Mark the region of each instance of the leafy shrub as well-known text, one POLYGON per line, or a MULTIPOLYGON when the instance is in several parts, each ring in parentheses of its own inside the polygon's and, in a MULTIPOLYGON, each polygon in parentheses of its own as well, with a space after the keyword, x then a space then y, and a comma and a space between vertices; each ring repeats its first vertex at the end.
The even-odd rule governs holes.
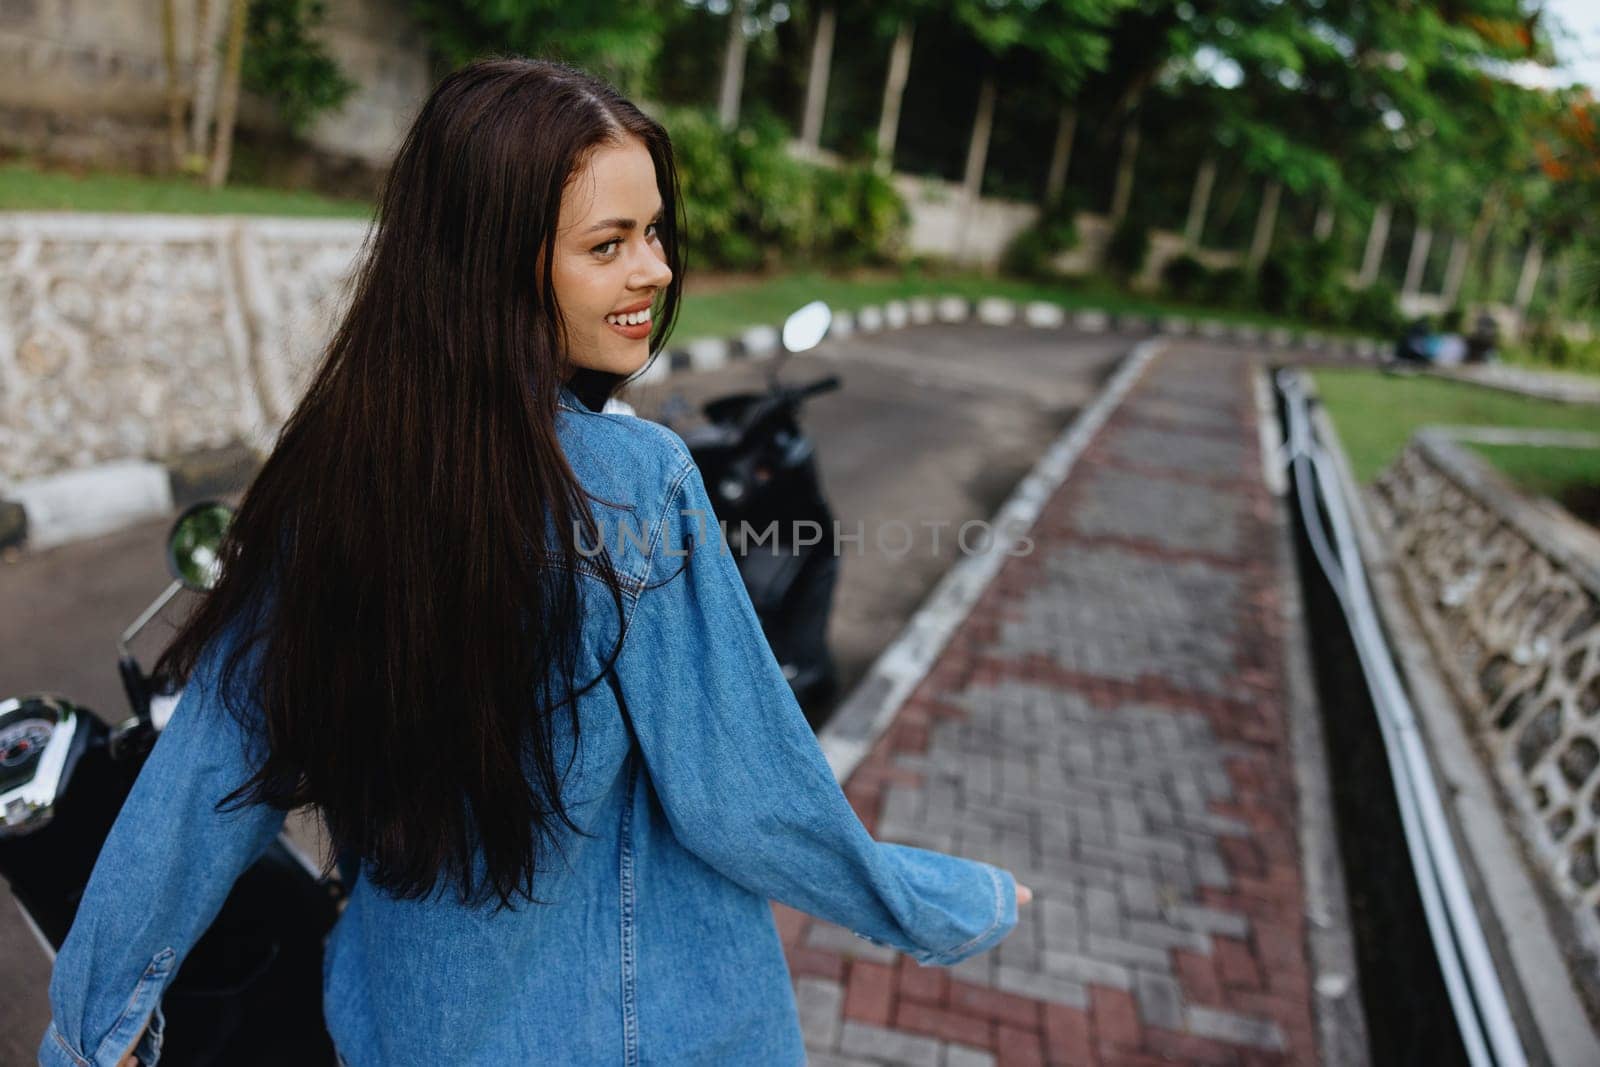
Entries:
POLYGON ((1134 214, 1129 214, 1119 223, 1110 236, 1105 251, 1105 265, 1112 274, 1124 282, 1138 274, 1142 268, 1150 248, 1150 228, 1146 220, 1134 214))
POLYGON ((900 252, 899 241, 909 225, 909 210, 886 176, 864 163, 835 169, 799 160, 787 153, 788 131, 782 122, 762 115, 733 131, 722 130, 712 114, 696 109, 675 109, 663 116, 673 139, 683 193, 689 251, 695 263, 731 270, 753 270, 800 262, 847 264, 890 261, 900 252))
POLYGON ((1382 282, 1375 282, 1364 289, 1348 290, 1342 317, 1346 325, 1385 337, 1396 337, 1405 329, 1405 320, 1399 309, 1397 292, 1392 285, 1382 282))
POLYGON ((1256 300, 1262 309, 1278 314, 1290 315, 1321 322, 1331 321, 1337 315, 1341 302, 1341 282, 1338 276, 1337 250, 1331 241, 1312 241, 1289 242, 1266 258, 1258 270, 1255 281, 1256 300))
POLYGON ((1001 266, 1005 273, 1028 278, 1050 277, 1055 273, 1050 264, 1057 255, 1077 245, 1079 238, 1076 226, 1077 205, 1074 197, 1062 194, 1045 205, 1038 220, 1017 233, 1009 243, 1002 257, 1001 266))
POLYGON ((339 108, 356 88, 317 36, 327 14, 324 0, 255 0, 249 5, 246 24, 247 44, 242 53, 241 80, 245 88, 270 100, 285 123, 296 133, 303 133, 320 113, 339 108))
POLYGON ((1200 260, 1185 252, 1173 258, 1165 266, 1162 273, 1163 284, 1170 295, 1181 300, 1194 300, 1206 294, 1210 281, 1211 272, 1200 260))
POLYGON ((1237 307, 1246 305, 1250 298, 1249 278, 1241 267, 1225 267, 1211 272, 1204 277, 1200 297, 1207 303, 1222 307, 1237 307))
POLYGON ((863 161, 838 170, 818 167, 814 192, 818 216, 811 247, 813 257, 832 263, 850 265, 885 263, 897 259, 902 251, 903 239, 910 226, 909 209, 887 176, 863 161))

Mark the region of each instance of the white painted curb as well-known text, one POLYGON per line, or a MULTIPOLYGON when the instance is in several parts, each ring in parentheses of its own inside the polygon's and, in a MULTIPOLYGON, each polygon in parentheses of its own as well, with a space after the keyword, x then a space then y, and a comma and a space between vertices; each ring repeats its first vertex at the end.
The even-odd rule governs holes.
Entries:
POLYGON ((166 466, 143 461, 124 461, 104 464, 18 483, 12 487, 9 496, 22 505, 27 517, 27 543, 30 548, 44 548, 99 535, 145 519, 169 514, 174 509, 170 479, 166 466))

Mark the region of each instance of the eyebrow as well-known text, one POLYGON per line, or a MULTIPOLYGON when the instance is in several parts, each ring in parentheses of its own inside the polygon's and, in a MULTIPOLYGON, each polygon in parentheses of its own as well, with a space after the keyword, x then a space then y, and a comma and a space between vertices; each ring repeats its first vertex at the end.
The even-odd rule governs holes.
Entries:
MULTIPOLYGON (((584 235, 604 230, 616 228, 631 232, 637 225, 636 220, 631 218, 608 218, 600 221, 583 231, 584 235)), ((653 221, 660 219, 664 213, 664 205, 656 211, 653 221)))

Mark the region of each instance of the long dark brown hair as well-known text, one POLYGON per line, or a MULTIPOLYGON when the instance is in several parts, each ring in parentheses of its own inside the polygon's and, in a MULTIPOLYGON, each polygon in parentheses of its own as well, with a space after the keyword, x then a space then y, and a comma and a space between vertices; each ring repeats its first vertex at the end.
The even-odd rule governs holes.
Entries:
MULTIPOLYGON (((480 61, 448 75, 425 102, 393 164, 351 289, 351 303, 307 389, 243 500, 223 547, 221 576, 165 650, 157 671, 187 679, 211 641, 235 626, 244 634, 224 661, 221 691, 232 715, 264 743, 264 762, 222 805, 316 806, 339 850, 360 858, 371 881, 400 897, 422 898, 452 883, 464 902, 534 900, 533 875, 563 826, 578 831, 562 801, 555 728, 563 707, 576 745, 578 696, 600 680, 578 681, 580 538, 599 543, 586 498, 559 445, 555 422, 567 333, 552 285, 553 242, 564 188, 594 148, 638 137, 654 160, 663 213, 658 233, 674 278, 662 296, 649 349, 658 353, 674 320, 683 277, 677 176, 666 130, 601 80, 558 63, 509 58, 480 61)), ((621 376, 581 369, 570 385, 592 407, 622 384, 621 376)), ((604 555, 581 563, 598 566, 619 610, 623 592, 604 555)))

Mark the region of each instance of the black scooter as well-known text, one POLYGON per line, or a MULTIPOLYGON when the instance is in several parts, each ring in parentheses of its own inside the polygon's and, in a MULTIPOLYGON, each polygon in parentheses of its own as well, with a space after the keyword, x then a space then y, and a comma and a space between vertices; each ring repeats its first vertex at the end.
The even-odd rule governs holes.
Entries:
MULTIPOLYGON (((840 563, 834 548, 834 516, 823 493, 813 444, 800 427, 799 412, 806 400, 841 386, 836 374, 802 386, 779 382, 780 357, 769 370, 766 393, 738 393, 716 398, 701 408, 707 423, 680 431, 701 474, 766 635, 792 689, 814 727, 820 724, 838 690, 837 671, 825 637, 840 563)), ((819 300, 800 309, 787 319, 781 337, 784 356, 816 347, 831 324, 831 311, 819 300)), ((670 407, 663 421, 672 424, 670 407)))
MULTIPOLYGON (((160 730, 177 704, 180 692, 160 679, 147 676, 127 648, 132 639, 182 588, 207 588, 221 537, 231 514, 225 505, 205 501, 180 515, 169 537, 168 558, 175 580, 121 636, 118 667, 134 714, 115 728, 62 697, 40 694, 0 700, 0 871, 45 952, 53 957, 69 931, 98 854, 160 730)), ((166 1024, 160 1061, 174 1065, 333 1065, 337 1060, 321 1014, 322 943, 337 918, 342 887, 319 879, 316 869, 281 836, 237 882, 216 919, 186 958, 161 1001, 166 1024)))

